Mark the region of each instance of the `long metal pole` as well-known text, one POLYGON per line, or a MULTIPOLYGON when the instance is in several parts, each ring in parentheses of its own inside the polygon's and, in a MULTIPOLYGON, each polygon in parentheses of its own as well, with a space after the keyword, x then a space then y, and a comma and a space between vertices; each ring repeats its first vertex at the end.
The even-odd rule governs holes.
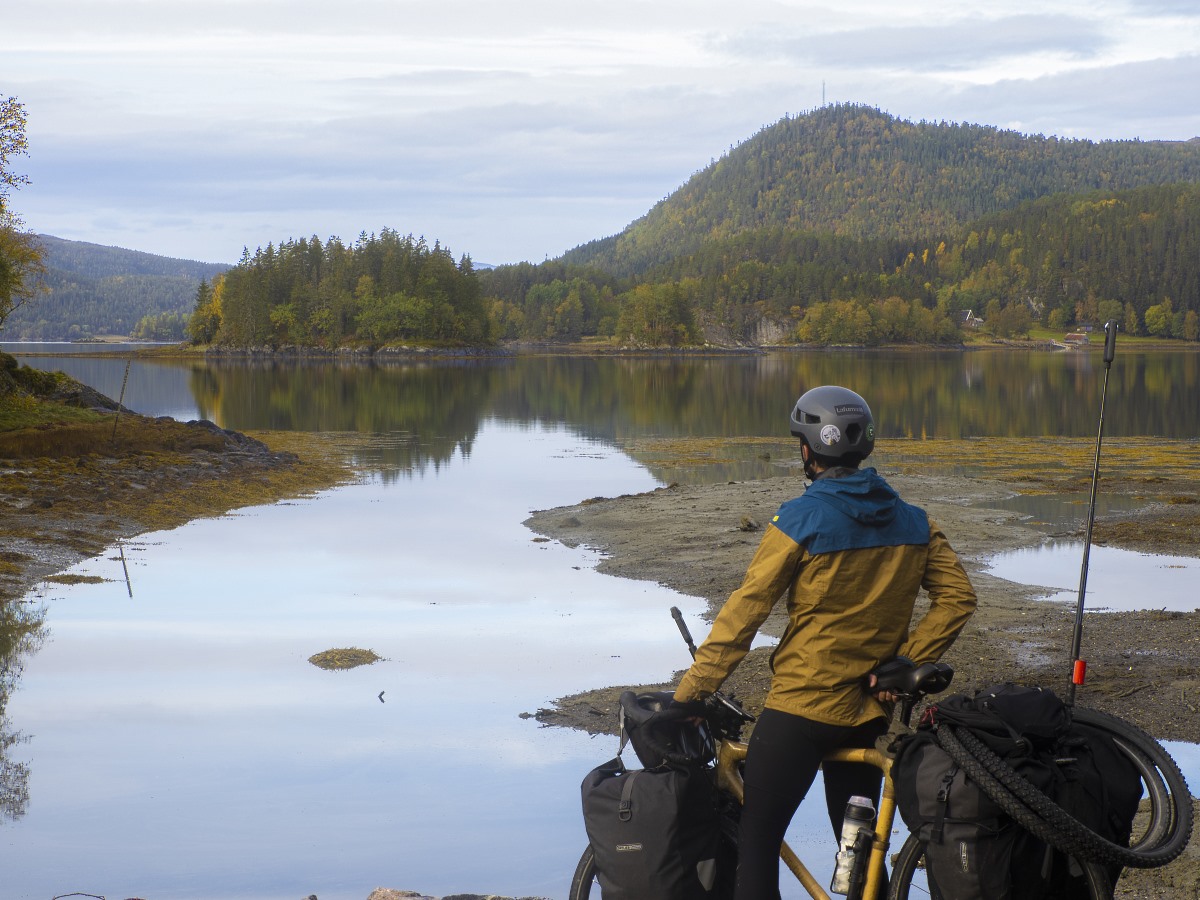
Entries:
POLYGON ((123 407, 123 400, 128 378, 132 356, 132 352, 127 361, 120 393, 117 403, 118 403, 114 420, 114 425, 111 442, 115 444, 117 433, 117 427, 119 422, 121 410, 123 407))
POLYGON ((1117 323, 1109 320, 1105 325, 1106 338, 1103 358, 1105 364, 1095 456, 1090 493, 1089 509, 1080 577, 1072 649, 1072 669, 1067 700, 1067 706, 1074 706, 1076 687, 1085 683, 1086 661, 1080 658, 1086 588, 1094 522, 1101 449, 1104 423, 1104 414, 1109 374, 1115 354, 1117 323))

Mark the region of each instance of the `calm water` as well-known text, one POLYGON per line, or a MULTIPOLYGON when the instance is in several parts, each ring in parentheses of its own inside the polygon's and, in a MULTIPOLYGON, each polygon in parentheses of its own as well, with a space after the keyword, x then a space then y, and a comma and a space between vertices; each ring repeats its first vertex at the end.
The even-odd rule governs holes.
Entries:
MULTIPOLYGON (((371 436, 353 443, 363 482, 317 496, 144 536, 123 547, 129 583, 117 548, 72 570, 111 579, 100 585, 40 587, 25 610, 44 610, 44 644, 11 660, 25 668, 7 706, 8 759, 29 771, 21 818, 0 824, 6 898, 46 898, 69 892, 160 898, 363 898, 378 885, 441 893, 476 892, 563 897, 583 838, 577 786, 588 769, 613 755, 616 740, 539 727, 519 717, 574 689, 663 679, 687 659, 666 609, 680 604, 700 635, 699 603, 652 585, 599 576, 592 553, 539 542, 519 523, 534 509, 652 488, 661 478, 620 451, 641 436, 774 435, 800 389, 825 382, 851 384, 870 396, 885 436, 1094 435, 1102 369, 1086 354, 810 353, 714 359, 521 360, 367 366, 132 362, 124 402, 141 413, 213 420, 224 427, 318 430, 371 436), (373 648, 385 661, 349 672, 324 672, 305 661, 320 649, 353 645, 373 648)), ((1105 433, 1193 438, 1200 434, 1196 353, 1119 355, 1110 383, 1105 433)), ((65 370, 115 398, 126 376, 123 358, 40 358, 27 364, 65 370)), ((826 829, 819 813, 801 817, 791 833, 828 878, 826 829)), ((772 463, 751 456, 697 478, 770 475, 772 463)))

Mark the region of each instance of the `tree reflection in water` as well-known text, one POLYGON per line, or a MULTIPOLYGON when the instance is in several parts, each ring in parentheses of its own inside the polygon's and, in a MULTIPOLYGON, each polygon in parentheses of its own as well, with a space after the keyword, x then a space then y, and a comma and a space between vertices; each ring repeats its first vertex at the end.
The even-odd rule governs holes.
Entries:
POLYGON ((8 698, 16 686, 23 669, 25 658, 40 649, 45 636, 44 621, 46 608, 15 600, 0 600, 0 818, 16 821, 24 815, 29 801, 29 769, 26 764, 11 757, 15 747, 28 741, 28 737, 13 729, 7 715, 8 698))
MULTIPOLYGON (((1089 437, 1095 434, 1101 384, 1099 355, 1088 351, 952 351, 824 350, 735 355, 687 355, 524 357, 351 363, 294 359, 211 360, 192 368, 190 387, 201 415, 231 429, 273 429, 389 435, 391 439, 357 463, 387 479, 417 475, 444 464, 456 454, 468 457, 483 420, 493 418, 529 427, 542 423, 560 422, 580 436, 622 448, 641 437, 787 437, 786 416, 797 395, 818 384, 843 384, 868 397, 882 438, 1089 437)), ((1200 352, 1123 351, 1113 369, 1114 382, 1105 433, 1114 436, 1194 437, 1200 418, 1194 395, 1200 384, 1200 352)))

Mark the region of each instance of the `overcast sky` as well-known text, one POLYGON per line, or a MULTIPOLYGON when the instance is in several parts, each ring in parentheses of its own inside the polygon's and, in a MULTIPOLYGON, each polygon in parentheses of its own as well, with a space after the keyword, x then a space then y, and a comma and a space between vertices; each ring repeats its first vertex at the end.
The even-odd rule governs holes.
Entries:
POLYGON ((353 238, 386 228, 423 235, 483 263, 538 261, 622 228, 712 160, 776 120, 830 102, 861 102, 909 120, 965 121, 1063 137, 1184 140, 1200 135, 1200 4, 1195 0, 1015 0, 1000 4, 949 4, 925 0, 862 2, 641 0, 439 0, 32 0, 7 5, 0 29, 0 92, 26 104, 30 156, 9 163, 33 181, 9 201, 32 231, 203 261, 236 262, 244 248, 305 236, 353 238))

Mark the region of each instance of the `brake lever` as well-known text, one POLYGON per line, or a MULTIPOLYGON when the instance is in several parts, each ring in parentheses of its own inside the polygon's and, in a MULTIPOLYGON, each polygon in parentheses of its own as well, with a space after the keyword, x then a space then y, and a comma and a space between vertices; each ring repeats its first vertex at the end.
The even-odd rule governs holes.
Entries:
POLYGON ((714 691, 710 696, 713 700, 719 704, 728 712, 734 714, 741 722, 748 723, 755 721, 755 717, 744 710, 741 706, 725 696, 725 695, 718 691, 714 691))

